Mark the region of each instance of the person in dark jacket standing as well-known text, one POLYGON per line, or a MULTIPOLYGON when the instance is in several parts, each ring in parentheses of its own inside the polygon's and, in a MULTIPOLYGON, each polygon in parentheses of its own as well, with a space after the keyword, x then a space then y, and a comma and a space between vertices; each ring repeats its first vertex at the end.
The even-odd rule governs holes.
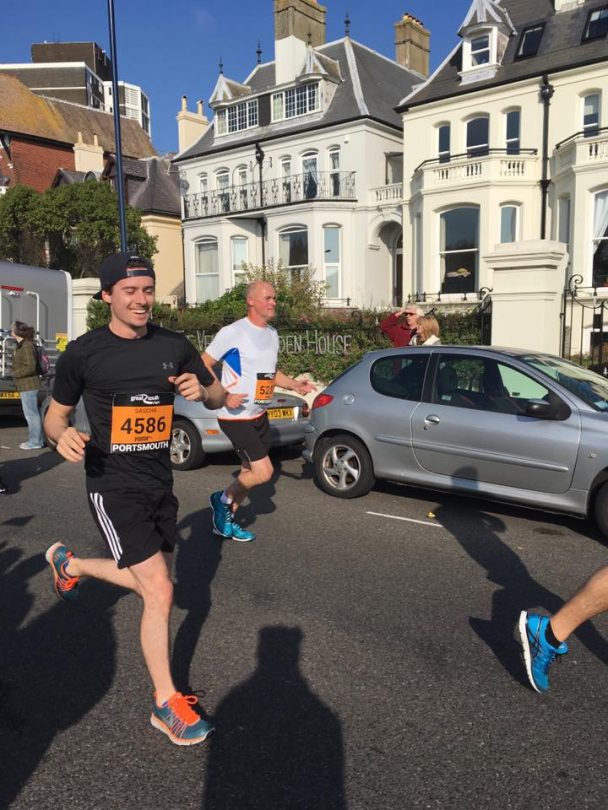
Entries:
POLYGON ((415 344, 416 325, 419 317, 423 315, 423 309, 420 307, 411 304, 389 315, 379 323, 379 328, 393 344, 394 347, 400 347, 415 344))
POLYGON ((44 437, 41 419, 38 408, 38 392, 40 388, 40 379, 38 375, 36 351, 33 341, 34 335, 34 328, 21 321, 15 321, 12 328, 12 336, 18 343, 14 353, 12 374, 15 386, 20 395, 21 406, 29 428, 29 436, 28 441, 20 443, 19 448, 23 450, 34 450, 44 448, 44 437))

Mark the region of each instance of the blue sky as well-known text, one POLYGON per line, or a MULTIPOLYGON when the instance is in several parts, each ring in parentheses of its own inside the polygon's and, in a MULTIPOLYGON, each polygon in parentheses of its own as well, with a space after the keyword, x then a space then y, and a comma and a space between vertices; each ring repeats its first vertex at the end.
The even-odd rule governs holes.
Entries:
MULTIPOLYGON (((150 96, 152 119, 152 140, 159 153, 177 150, 177 130, 175 117, 180 108, 182 95, 187 95, 189 109, 194 109, 200 97, 207 103, 217 79, 220 56, 226 76, 242 82, 255 65, 258 39, 263 50, 262 61, 273 60, 273 1, 267 0, 114 0, 119 79, 140 85, 150 96)), ((431 32, 431 68, 436 67, 458 41, 457 30, 465 17, 472 0, 383 0, 324 0, 327 11, 327 41, 344 36, 344 20, 347 8, 351 19, 351 38, 394 59, 394 23, 407 11, 419 19, 431 32)), ((22 6, 13 5, 7 19, 0 54, 1 63, 31 62, 30 46, 34 41, 95 41, 109 53, 108 3, 104 0, 30 0, 22 6)))

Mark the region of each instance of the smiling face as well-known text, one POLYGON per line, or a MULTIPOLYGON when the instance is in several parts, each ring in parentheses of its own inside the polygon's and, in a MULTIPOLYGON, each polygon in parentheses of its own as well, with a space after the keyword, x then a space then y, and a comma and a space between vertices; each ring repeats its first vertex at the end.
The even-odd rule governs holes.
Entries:
POLYGON ((149 276, 136 276, 130 278, 122 279, 113 285, 111 292, 102 291, 102 300, 110 305, 111 311, 110 329, 117 335, 124 338, 136 338, 145 335, 155 297, 155 286, 153 278, 149 276))

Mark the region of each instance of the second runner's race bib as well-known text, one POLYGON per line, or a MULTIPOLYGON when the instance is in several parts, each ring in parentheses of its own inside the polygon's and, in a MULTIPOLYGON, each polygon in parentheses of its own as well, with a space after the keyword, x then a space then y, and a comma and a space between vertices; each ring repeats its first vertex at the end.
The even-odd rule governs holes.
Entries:
POLYGON ((113 398, 110 440, 110 453, 128 453, 164 449, 170 446, 174 395, 170 393, 150 394, 137 393, 139 394, 115 394, 113 398))
POLYGON ((258 373, 257 375, 254 402, 260 405, 266 405, 271 401, 276 383, 275 380, 275 373, 258 373))

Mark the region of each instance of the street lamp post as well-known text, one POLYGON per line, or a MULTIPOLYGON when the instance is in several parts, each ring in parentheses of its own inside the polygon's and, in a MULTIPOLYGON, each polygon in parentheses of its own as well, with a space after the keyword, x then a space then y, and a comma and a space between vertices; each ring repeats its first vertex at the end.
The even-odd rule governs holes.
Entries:
POLYGON ((117 63, 114 12, 114 0, 108 0, 109 33, 110 37, 110 49, 112 73, 113 114, 114 122, 116 165, 118 200, 121 252, 128 250, 124 180, 122 156, 121 130, 120 119, 120 103, 117 76, 118 72, 117 63))
MULTIPOLYGON (((263 165, 265 154, 259 142, 255 142, 255 159, 258 165, 259 173, 259 203, 260 209, 263 209, 263 165)), ((265 251, 266 221, 263 212, 258 221, 260 222, 261 232, 262 262, 262 266, 265 267, 265 251)))

